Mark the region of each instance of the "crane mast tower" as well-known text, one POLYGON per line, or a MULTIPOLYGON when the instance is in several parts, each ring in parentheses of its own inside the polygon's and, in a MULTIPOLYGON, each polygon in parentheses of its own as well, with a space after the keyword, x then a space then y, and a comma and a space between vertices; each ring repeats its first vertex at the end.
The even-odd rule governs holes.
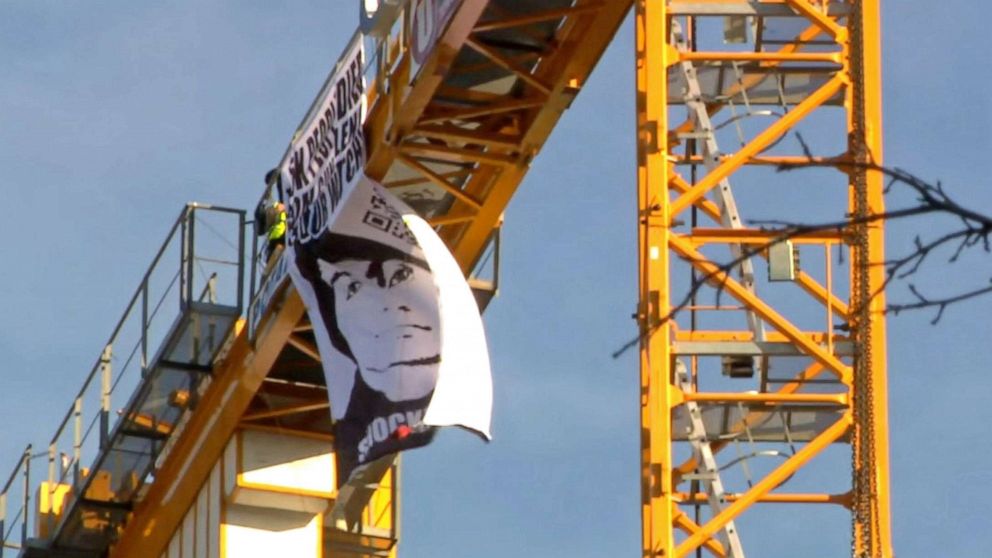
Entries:
POLYGON ((642 504, 644 556, 686 556, 704 551, 717 556, 744 556, 748 528, 774 533, 775 515, 761 521, 762 507, 803 505, 803 534, 791 544, 813 541, 821 548, 852 539, 853 556, 891 556, 884 311, 883 193, 878 2, 837 2, 725 2, 644 0, 636 3, 640 297, 642 504), (747 225, 745 214, 781 225, 771 230, 747 225), (768 281, 762 281, 754 272, 761 258, 768 259, 768 281), (849 254, 846 276, 833 268, 843 253, 849 254), (815 513, 815 506, 835 506, 850 514, 815 513), (850 218, 828 227, 806 227, 847 214, 850 218), (831 449, 842 442, 850 445, 850 459, 831 449), (849 539, 837 519, 850 515, 849 539), (718 459, 733 445, 738 450, 736 458, 718 459), (824 206, 834 207, 834 218, 825 217, 824 206), (730 258, 718 258, 720 245, 730 258), (812 166, 826 171, 794 170, 812 166))

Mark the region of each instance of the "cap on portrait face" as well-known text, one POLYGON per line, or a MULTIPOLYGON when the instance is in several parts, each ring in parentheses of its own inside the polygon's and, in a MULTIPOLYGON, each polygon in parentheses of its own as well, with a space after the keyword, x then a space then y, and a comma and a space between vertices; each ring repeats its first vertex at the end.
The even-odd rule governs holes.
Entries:
POLYGON ((403 219, 404 215, 414 214, 413 210, 383 187, 367 178, 363 178, 352 193, 335 212, 330 230, 334 234, 363 239, 394 249, 420 261, 425 260, 422 250, 403 219))

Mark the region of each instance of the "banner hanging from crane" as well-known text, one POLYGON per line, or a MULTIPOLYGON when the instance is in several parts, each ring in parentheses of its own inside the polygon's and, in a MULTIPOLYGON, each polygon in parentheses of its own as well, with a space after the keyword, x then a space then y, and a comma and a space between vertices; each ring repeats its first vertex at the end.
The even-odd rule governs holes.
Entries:
POLYGON ((294 142, 280 169, 280 195, 289 213, 285 257, 290 263, 290 277, 307 307, 325 373, 334 428, 339 487, 348 481, 359 469, 386 455, 430 443, 437 426, 461 425, 489 440, 492 399, 492 387, 487 347, 478 308, 459 267, 432 228, 409 207, 363 173, 366 150, 362 128, 365 106, 362 54, 360 42, 339 64, 308 124, 294 142))

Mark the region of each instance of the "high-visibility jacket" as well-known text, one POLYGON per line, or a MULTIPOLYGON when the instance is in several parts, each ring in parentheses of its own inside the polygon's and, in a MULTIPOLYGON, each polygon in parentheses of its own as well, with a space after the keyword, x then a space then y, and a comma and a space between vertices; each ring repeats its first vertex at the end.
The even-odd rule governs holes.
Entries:
POLYGON ((279 204, 277 203, 272 206, 271 211, 273 218, 270 222, 271 224, 268 233, 268 240, 273 241, 284 237, 287 227, 287 214, 285 210, 279 210, 279 204))

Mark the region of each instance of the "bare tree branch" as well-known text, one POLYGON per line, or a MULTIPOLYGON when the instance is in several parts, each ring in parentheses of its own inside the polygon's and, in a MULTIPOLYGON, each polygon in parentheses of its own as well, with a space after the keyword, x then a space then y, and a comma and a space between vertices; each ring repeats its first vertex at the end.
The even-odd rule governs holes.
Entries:
MULTIPOLYGON (((979 246, 987 253, 992 253, 992 217, 976 211, 959 203, 951 197, 940 182, 930 183, 903 169, 885 167, 871 163, 861 164, 839 159, 829 160, 815 159, 802 137, 796 136, 810 162, 803 165, 783 165, 778 167, 779 172, 793 171, 798 168, 827 167, 845 170, 864 169, 881 172, 887 179, 885 194, 890 196, 896 186, 904 186, 914 195, 915 205, 865 216, 813 224, 774 220, 752 220, 750 224, 760 226, 764 231, 777 233, 768 244, 757 247, 742 247, 739 256, 718 265, 715 269, 696 278, 685 294, 666 315, 612 353, 613 358, 617 358, 649 337, 678 313, 688 307, 704 286, 716 284, 718 305, 726 282, 732 271, 746 261, 773 246, 805 234, 833 230, 843 234, 859 225, 908 219, 926 215, 944 215, 956 217, 960 227, 925 241, 918 235, 914 240, 914 249, 906 255, 875 264, 886 266, 886 280, 872 296, 876 296, 896 280, 904 280, 919 272, 931 254, 942 248, 953 246, 953 251, 947 263, 954 264, 969 249, 979 246)), ((915 302, 889 304, 886 311, 896 314, 903 311, 930 308, 937 308, 937 313, 932 323, 937 324, 948 306, 991 293, 992 286, 977 288, 954 296, 939 298, 927 298, 911 283, 909 289, 916 299, 915 302)))
POLYGON ((992 286, 983 287, 952 296, 939 299, 930 299, 921 294, 914 285, 910 284, 908 289, 918 298, 917 302, 913 303, 895 304, 889 305, 888 310, 894 314, 898 313, 905 310, 913 310, 929 308, 937 308, 937 313, 930 323, 936 325, 942 316, 945 309, 950 305, 964 301, 987 294, 992 293, 992 286))

